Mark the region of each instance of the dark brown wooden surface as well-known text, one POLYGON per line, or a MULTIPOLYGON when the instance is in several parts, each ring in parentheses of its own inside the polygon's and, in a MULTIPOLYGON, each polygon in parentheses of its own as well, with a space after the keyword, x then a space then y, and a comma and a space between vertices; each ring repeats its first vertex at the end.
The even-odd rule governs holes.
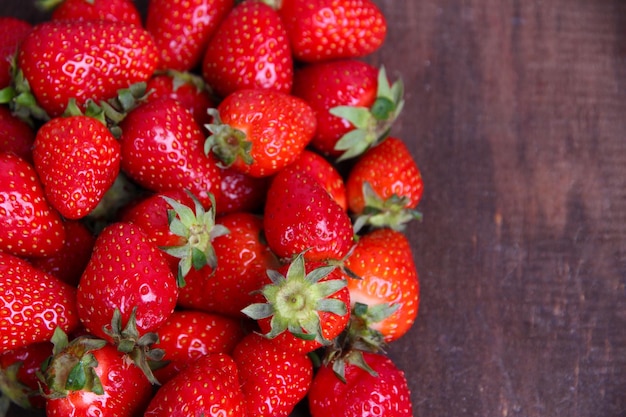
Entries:
MULTIPOLYGON (((378 0, 391 25, 386 45, 369 62, 385 64, 391 77, 401 76, 405 82, 407 106, 393 133, 407 141, 422 170, 426 186, 422 205, 425 220, 408 228, 421 278, 422 298, 418 321, 410 333, 390 347, 389 354, 408 377, 416 416, 626 417, 626 2, 619 0, 378 0)), ((0 13, 35 20, 44 19, 24 0, 1 0, 0 13)))

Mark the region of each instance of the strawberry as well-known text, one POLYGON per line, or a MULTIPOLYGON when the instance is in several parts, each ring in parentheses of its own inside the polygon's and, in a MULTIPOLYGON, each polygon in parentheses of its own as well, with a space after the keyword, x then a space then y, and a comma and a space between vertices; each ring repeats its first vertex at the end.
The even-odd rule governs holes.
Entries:
POLYGON ((284 169, 306 173, 319 182, 322 186, 332 197, 342 209, 347 210, 347 199, 344 181, 341 175, 335 166, 323 157, 315 152, 305 149, 297 160, 292 164, 284 169))
POLYGON ((355 164, 350 171, 346 183, 346 188, 349 207, 352 213, 357 216, 354 229, 358 231, 367 224, 376 227, 391 227, 401 231, 409 221, 421 218, 421 214, 414 210, 421 198, 423 191, 423 183, 421 174, 412 156, 403 141, 394 137, 390 137, 364 154, 355 164))
POLYGON ((262 237, 263 230, 261 218, 248 213, 241 212, 229 214, 219 217, 217 221, 221 227, 228 229, 229 233, 216 237, 212 242, 218 266, 214 269, 207 267, 197 270, 191 270, 185 278, 186 286, 180 289, 178 306, 223 314, 233 317, 242 317, 241 310, 254 301, 253 292, 259 290, 266 282, 265 270, 279 267, 277 260, 264 241, 262 237))
POLYGON ((187 72, 181 72, 173 70, 168 70, 167 72, 157 74, 150 79, 147 84, 147 89, 150 93, 147 97, 147 101, 154 101, 166 97, 174 99, 180 103, 192 113, 198 125, 202 127, 207 124, 212 120, 206 110, 215 106, 203 79, 197 75, 187 72))
POLYGON ((161 384, 168 381, 185 367, 200 357, 210 353, 225 353, 230 354, 244 335, 241 323, 237 320, 219 315, 197 311, 175 311, 156 331, 159 337, 158 348, 165 352, 163 360, 167 362, 167 366, 155 370, 154 374, 161 384))
POLYGON ((52 349, 53 345, 49 342, 42 342, 38 343, 34 343, 12 350, 5 351, 0 354, 0 392, 15 404, 25 409, 34 408, 43 408, 45 405, 45 400, 40 394, 40 390, 38 374, 42 364, 52 353, 52 349))
POLYGON ((32 29, 32 25, 28 22, 17 18, 6 16, 0 16, 0 89, 10 86, 12 73, 11 63, 17 52, 19 46, 23 40, 32 29))
POLYGON ((313 137, 316 127, 316 121, 313 111, 303 100, 287 94, 269 90, 255 89, 257 90, 240 90, 231 94, 222 101, 218 108, 209 110, 214 117, 214 121, 208 127, 211 134, 205 144, 205 153, 214 152, 226 166, 232 166, 241 171, 255 177, 270 176, 296 160, 313 137))
POLYGON ((112 337, 105 329, 109 327, 116 310, 121 313, 121 321, 127 324, 136 308, 137 331, 140 336, 159 327, 173 312, 177 297, 176 281, 161 251, 153 244, 139 227, 131 223, 117 222, 106 227, 97 238, 91 258, 79 282, 77 293, 77 304, 79 316, 84 327, 93 335, 111 341, 112 337))
POLYGON ((52 11, 51 20, 96 20, 115 21, 122 22, 138 26, 142 26, 141 15, 132 0, 37 0, 37 6, 47 11, 52 11))
POLYGON ((73 286, 77 286, 80 278, 90 258, 95 240, 94 236, 82 222, 69 220, 64 222, 66 238, 63 248, 54 254, 44 257, 37 257, 28 259, 30 263, 41 270, 73 286))
POLYGON ((387 30, 387 24, 385 18, 380 10, 372 0, 280 0, 279 14, 285 23, 294 57, 299 61, 314 62, 343 58, 352 58, 365 56, 375 51, 383 44, 387 30))
POLYGON ((388 343, 398 339, 411 328, 417 315, 419 304, 419 285, 418 276, 410 244, 405 235, 400 232, 386 228, 372 231, 362 236, 345 262, 345 267, 361 279, 348 279, 348 285, 352 307, 357 306, 359 311, 354 318, 364 321, 365 326, 378 333, 388 343))
POLYGON ((0 250, 22 256, 45 256, 55 253, 63 247, 65 239, 65 232, 62 221, 58 213, 49 204, 45 198, 43 187, 38 179, 35 169, 27 162, 13 154, 7 153, 0 153, 0 250))
POLYGON ((363 369, 356 365, 348 363, 345 368, 344 381, 337 376, 331 366, 323 366, 319 369, 314 378, 308 396, 309 409, 312 417, 359 417, 369 415, 373 415, 389 417, 412 417, 413 413, 409 389, 405 375, 389 358, 381 354, 363 353, 366 362, 373 372, 363 369))
POLYGON ((26 345, 50 340, 57 326, 68 332, 76 329, 79 323, 76 305, 76 292, 73 287, 37 269, 24 260, 0 251, 0 326, 3 330, 0 336, 0 352, 21 347, 26 345))
POLYGON ((356 157, 385 138, 388 134, 391 127, 403 108, 403 85, 400 80, 390 86, 384 67, 377 71, 372 65, 353 59, 344 59, 307 65, 298 70, 294 78, 293 94, 305 100, 315 111, 318 123, 318 129, 311 143, 314 148, 327 155, 334 157, 341 157, 340 160, 356 157))
POLYGON ((272 251, 280 257, 288 258, 305 251, 304 255, 307 260, 325 260, 329 259, 340 260, 347 254, 353 243, 353 229, 349 216, 322 186, 308 174, 287 169, 279 173, 274 177, 267 194, 264 215, 264 227, 267 241, 272 251))
POLYGON ((237 344, 232 355, 237 364, 241 385, 241 389, 244 395, 248 416, 265 417, 288 417, 293 410, 295 405, 304 398, 311 384, 313 372, 313 366, 307 355, 291 352, 281 347, 281 345, 256 333, 250 333, 237 344))
POLYGON ((218 214, 224 214, 234 212, 258 212, 263 207, 267 191, 270 181, 270 177, 253 177, 238 170, 232 167, 221 169, 220 196, 220 205, 216 208, 218 214))
MULTIPOLYGON (((89 99, 98 102, 116 97, 118 90, 139 82, 146 82, 155 70, 158 60, 156 48, 150 35, 140 27, 126 23, 95 20, 85 21, 64 20, 45 22, 36 25, 22 43, 18 56, 18 66, 21 73, 16 78, 16 91, 25 95, 32 95, 44 113, 35 115, 42 118, 59 116, 64 112, 70 99, 74 98, 79 108, 83 109, 89 99)), ((18 96, 12 101, 14 105, 30 100, 18 96)))
POLYGON ((160 52, 160 60, 159 69, 170 69, 185 71, 193 69, 200 61, 210 39, 223 19, 233 7, 235 0, 151 0, 147 9, 146 28, 154 37, 157 48, 160 52))
POLYGON ((320 262, 306 262, 301 253, 292 262, 277 270, 267 270, 268 282, 261 290, 258 299, 263 302, 253 303, 242 311, 257 321, 263 334, 277 343, 285 349, 302 354, 310 352, 322 346, 329 345, 347 326, 350 315, 350 300, 345 279, 339 268, 320 262))
POLYGON ((166 98, 140 105, 129 113, 121 124, 122 134, 120 140, 122 157, 121 164, 122 168, 133 180, 149 190, 160 192, 173 189, 187 189, 199 199, 206 208, 212 205, 208 194, 213 194, 219 206, 220 169, 214 156, 205 156, 203 148, 204 136, 189 110, 171 98, 166 98))
POLYGON ((45 414, 49 417, 63 417, 73 415, 92 415, 116 417, 132 417, 141 413, 147 404, 152 393, 152 385, 143 372, 129 357, 104 341, 84 336, 77 337, 70 342, 57 331, 53 340, 55 344, 53 354, 43 371, 43 378, 47 397, 45 414))
POLYGON ((44 124, 37 132, 33 148, 34 166, 43 184, 47 199, 66 219, 77 219, 84 217, 94 209, 114 182, 120 170, 120 145, 105 125, 93 118, 85 116, 56 117, 44 124))
POLYGON ((237 5, 225 18, 210 41, 205 52, 202 64, 202 73, 205 80, 219 96, 225 97, 240 89, 269 89, 289 94, 293 81, 293 63, 286 30, 276 11, 260 1, 246 1, 237 5))
POLYGON ((222 353, 212 353, 201 357, 184 369, 160 388, 152 399, 144 413, 144 417, 200 416, 213 416, 246 417, 246 412, 244 398, 240 388, 240 383, 236 363, 229 355, 222 353))
POLYGON ((10 152, 14 153, 27 161, 32 162, 31 148, 35 139, 35 132, 28 124, 12 114, 8 108, 4 106, 0 106, 0 152, 10 152))

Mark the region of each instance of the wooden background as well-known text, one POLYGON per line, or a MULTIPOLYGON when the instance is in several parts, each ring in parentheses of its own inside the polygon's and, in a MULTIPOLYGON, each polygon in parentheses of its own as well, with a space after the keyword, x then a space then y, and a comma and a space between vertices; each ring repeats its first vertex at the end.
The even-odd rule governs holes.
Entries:
MULTIPOLYGON (((462 416, 615 417, 626 414, 626 1, 613 0, 377 0, 389 20, 390 33, 382 51, 367 59, 374 64, 385 64, 391 77, 401 76, 405 82, 407 106, 393 133, 408 142, 425 178, 424 221, 408 228, 421 278, 422 300, 418 321, 410 333, 390 347, 389 354, 408 376, 416 417, 462 416)), ((37 21, 46 17, 34 11, 30 0, 0 0, 0 13, 37 21)))

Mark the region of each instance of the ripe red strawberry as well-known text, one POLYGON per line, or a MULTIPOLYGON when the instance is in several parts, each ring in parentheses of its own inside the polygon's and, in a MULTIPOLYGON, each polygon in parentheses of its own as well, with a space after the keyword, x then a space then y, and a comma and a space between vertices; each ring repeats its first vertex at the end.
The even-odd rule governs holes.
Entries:
POLYGON ((230 356, 222 353, 213 353, 201 357, 183 370, 159 389, 145 411, 144 417, 200 416, 213 416, 246 417, 245 401, 240 388, 240 382, 236 364, 230 356))
POLYGON ((34 408, 43 408, 45 405, 45 401, 40 392, 39 385, 40 381, 37 375, 41 368, 42 363, 52 354, 52 349, 53 345, 49 342, 42 342, 40 343, 34 343, 12 350, 6 351, 0 354, 0 392, 5 396, 13 403, 25 409, 34 408))
POLYGON ((154 374, 158 381, 162 384, 168 381, 185 367, 202 356, 212 353, 223 353, 230 354, 244 335, 243 328, 240 321, 219 315, 197 311, 175 311, 156 331, 159 337, 159 341, 157 347, 165 352, 163 360, 168 362, 166 366, 155 370, 154 374))
POLYGON ((160 52, 160 60, 159 69, 170 69, 185 71, 195 68, 202 58, 202 54, 221 21, 233 7, 235 0, 151 0, 147 9, 146 29, 153 35, 157 48, 160 52))
POLYGON ((157 328, 167 319, 174 309, 177 297, 176 280, 160 250, 153 244, 139 227, 130 223, 119 222, 107 226, 101 233, 96 240, 91 258, 80 280, 77 292, 77 307, 82 324, 92 334, 106 340, 113 340, 104 329, 109 327, 116 309, 120 310, 122 322, 128 324, 136 307, 136 326, 140 336, 157 328))
POLYGON ((165 73, 160 73, 154 76, 148 81, 146 91, 151 92, 147 97, 147 101, 152 101, 167 97, 177 100, 180 103, 192 113, 198 125, 202 127, 206 124, 210 123, 212 119, 206 110, 215 106, 203 79, 193 73, 170 70, 165 73))
POLYGON ((380 10, 372 0, 281 0, 279 13, 287 29, 294 57, 299 61, 314 62, 343 58, 361 57, 376 51, 383 43, 386 35, 387 25, 385 18, 380 10))
POLYGON ((35 139, 35 132, 28 124, 11 114, 10 110, 4 106, 0 106, 0 152, 10 152, 14 153, 25 160, 31 162, 32 158, 31 148, 35 139))
POLYGON ((46 415, 50 417, 63 417, 72 415, 112 417, 132 417, 141 413, 150 399, 152 392, 152 385, 143 372, 129 357, 104 341, 83 336, 68 342, 67 337, 63 340, 56 333, 54 353, 43 373, 45 384, 44 389, 48 397, 46 404, 46 415))
POLYGON ((191 270, 185 278, 186 284, 180 291, 178 303, 182 307, 196 309, 223 314, 233 317, 242 317, 241 310, 255 300, 253 293, 260 289, 266 282, 267 278, 265 273, 267 269, 273 269, 279 266, 277 259, 263 240, 262 235, 263 231, 261 218, 248 213, 240 212, 228 214, 220 217, 216 220, 220 226, 226 228, 229 232, 212 240, 217 262, 217 268, 206 267, 198 270, 191 270))
POLYGON ((237 5, 225 18, 210 41, 204 55, 202 66, 203 77, 215 92, 221 97, 225 97, 240 89, 269 89, 286 93, 290 92, 293 81, 293 63, 286 30, 277 12, 261 1, 246 1, 237 5))
POLYGON ((66 219, 78 219, 86 216, 96 207, 106 192, 113 184, 120 170, 120 145, 104 124, 93 118, 85 116, 56 117, 46 123, 38 130, 33 147, 33 159, 35 168, 42 182, 47 199, 66 219))
POLYGON ((3 330, 0 334, 0 352, 21 347, 33 343, 41 342, 50 340, 57 326, 68 332, 75 330, 79 323, 75 302, 76 292, 73 287, 37 269, 24 260, 0 251, 0 326, 3 330))
POLYGON ((340 380, 334 372, 331 366, 322 366, 317 372, 308 395, 309 407, 312 417, 360 417, 368 415, 373 415, 389 417, 413 417, 412 407, 409 388, 403 372, 387 357, 380 354, 363 353, 366 363, 375 371, 374 375, 356 365, 348 363, 345 368, 345 382, 340 380))
POLYGON ((131 111, 121 124, 122 134, 121 138, 122 168, 132 179, 147 189, 157 192, 161 192, 173 189, 187 189, 199 199, 207 209, 211 204, 209 193, 213 194, 219 206, 220 169, 214 156, 204 154, 203 145, 205 137, 190 112, 175 100, 168 98, 143 104, 131 111))
POLYGON ((329 345, 347 326, 350 316, 350 299, 343 273, 336 267, 320 262, 305 262, 303 255, 298 255, 292 262, 278 270, 267 270, 268 282, 261 290, 258 299, 263 298, 262 302, 252 304, 243 310, 245 314, 256 320, 265 336, 272 339, 284 349, 302 354, 310 352, 322 346, 329 345))
POLYGON ((98 102, 116 97, 118 90, 126 88, 135 83, 147 81, 155 70, 158 60, 156 48, 150 35, 140 27, 125 23, 94 20, 88 21, 63 20, 46 22, 37 25, 22 42, 18 57, 18 66, 32 94, 41 108, 51 117, 59 116, 64 112, 71 98, 75 98, 79 108, 83 108, 89 99, 98 102))
POLYGON ((357 156, 386 137, 391 126, 403 108, 403 84, 399 81, 390 86, 384 68, 379 71, 367 63, 352 59, 346 59, 307 65, 298 70, 294 78, 293 94, 304 99, 315 111, 318 123, 318 129, 311 143, 314 148, 325 154, 335 157, 340 156, 345 159, 357 156))
POLYGON ((289 258, 302 252, 307 260, 343 259, 352 246, 354 233, 350 219, 347 214, 323 187, 314 179, 305 173, 289 170, 284 170, 275 176, 268 190, 264 214, 264 227, 267 241, 272 251, 280 257, 289 258))
POLYGON ((346 182, 346 186, 349 209, 358 217, 355 223, 355 230, 359 231, 364 225, 370 225, 376 227, 390 227, 400 230, 411 220, 421 218, 421 214, 414 210, 421 198, 423 191, 423 183, 421 174, 410 152, 402 140, 393 137, 389 137, 381 143, 367 151, 355 164, 350 171, 346 182))
POLYGON ((0 250, 22 256, 45 256, 50 255, 58 251, 63 247, 65 239, 65 232, 62 221, 58 213, 49 204, 45 198, 43 188, 37 176, 35 169, 28 163, 14 154, 6 153, 0 153, 0 250))
POLYGON ((0 89, 10 86, 12 75, 11 63, 13 58, 16 54, 19 46, 23 40, 31 30, 32 26, 29 22, 16 18, 8 16, 0 16, 0 89))
POLYGON ((248 416, 265 417, 288 417, 293 410, 296 404, 304 398, 312 382, 313 368, 311 361, 307 355, 291 352, 281 347, 281 345, 256 333, 250 333, 237 344, 232 355, 237 365, 241 382, 241 389, 245 397, 248 416))
POLYGON ((362 304, 358 319, 364 321, 365 326, 379 333, 388 344, 404 335, 412 326, 417 315, 420 297, 418 276, 410 244, 405 235, 400 232, 385 228, 375 230, 362 236, 345 263, 345 267, 362 279, 348 279, 348 285, 352 306, 362 304), (366 311, 362 306, 368 306, 366 311))
POLYGON ((53 10, 51 20, 96 20, 115 21, 127 23, 139 26, 142 26, 141 15, 132 0, 38 0, 37 5, 46 10, 53 10))
POLYGON ((44 257, 29 258, 29 262, 36 267, 49 274, 73 286, 77 286, 80 278, 90 258, 95 240, 94 236, 82 222, 69 220, 64 222, 66 236, 64 247, 54 254, 44 257))
POLYGON ((255 177, 271 176, 296 160, 313 137, 316 127, 316 121, 312 109, 303 100, 287 94, 269 90, 256 89, 258 90, 240 90, 226 97, 215 110, 210 109, 215 121, 208 127, 211 133, 205 144, 205 153, 214 152, 226 166, 232 166, 241 171, 255 177))
POLYGON ((221 169, 220 195, 221 193, 220 204, 216 209, 218 214, 223 214, 235 212, 259 212, 264 205, 265 198, 270 181, 270 177, 253 177, 238 170, 232 167, 221 169))
POLYGON ((323 187, 332 197, 342 209, 347 210, 347 199, 344 181, 341 175, 335 166, 323 157, 312 151, 305 149, 297 160, 292 164, 284 169, 293 170, 306 173, 319 182, 323 187))

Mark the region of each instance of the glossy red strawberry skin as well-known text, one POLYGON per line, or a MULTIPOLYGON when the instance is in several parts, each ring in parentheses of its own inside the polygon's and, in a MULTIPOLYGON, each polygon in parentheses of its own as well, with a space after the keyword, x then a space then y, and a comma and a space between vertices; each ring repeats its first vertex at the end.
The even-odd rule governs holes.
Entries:
POLYGON ((96 20, 86 21, 63 20, 44 22, 36 25, 22 43, 18 57, 18 66, 22 71, 39 105, 52 117, 60 116, 66 108, 69 99, 74 98, 81 109, 90 98, 96 102, 116 97, 118 90, 138 82, 147 81, 154 71, 158 62, 157 52, 151 36, 140 27, 125 23, 96 20))
POLYGON ((99 20, 123 22, 139 26, 142 26, 141 15, 132 0, 95 0, 91 1, 79 0, 64 0, 54 10, 52 14, 52 20, 99 20))
POLYGON ((162 384, 168 381, 177 374, 185 367, 202 356, 211 353, 223 353, 230 354, 238 343, 244 336, 244 330, 240 320, 235 319, 216 314, 190 310, 185 310, 174 312, 156 331, 159 337, 159 341, 156 347, 165 351, 164 361, 169 361, 167 365, 154 371, 157 380, 162 384))
POLYGON ((99 395, 85 390, 71 391, 66 397, 46 400, 46 416, 53 417, 64 417, 72 415, 91 415, 125 417, 134 417, 142 412, 149 400, 152 393, 152 385, 145 376, 142 370, 129 360, 112 345, 107 345, 91 352, 94 356, 97 363, 95 370, 103 386, 104 394, 99 395))
POLYGON ((200 416, 223 415, 231 417, 246 417, 245 402, 240 386, 237 367, 235 361, 228 355, 221 353, 214 353, 203 356, 183 370, 159 389, 146 409, 144 417, 200 416))
POLYGON ((223 123, 241 131, 245 133, 247 141, 252 142, 252 148, 250 152, 253 162, 249 165, 239 156, 231 166, 253 177, 264 177, 273 175, 296 160, 311 140, 316 129, 316 120, 312 109, 302 100, 291 95, 274 91, 257 89, 255 90, 240 90, 226 97, 218 106, 218 110, 223 123))
POLYGON ((6 106, 0 106, 0 152, 12 152, 28 162, 32 162, 32 154, 31 150, 35 139, 35 132, 28 124, 11 114, 11 112, 6 106))
POLYGON ((11 82, 11 59, 17 52, 19 46, 23 40, 32 29, 32 25, 28 22, 24 20, 7 16, 0 16, 0 89, 7 87, 11 82))
POLYGON ((53 209, 47 201, 41 184, 34 168, 27 162, 12 153, 0 153, 0 250, 22 256, 45 256, 50 255, 58 251, 63 247, 65 239, 65 232, 61 218, 57 211, 53 209))
POLYGON ((106 340, 112 340, 103 330, 104 325, 110 327, 115 309, 120 309, 123 325, 127 324, 133 310, 136 306, 137 329, 140 335, 155 330, 167 319, 174 309, 178 293, 176 279, 170 270, 165 258, 160 250, 145 234, 139 227, 131 223, 117 222, 106 227, 96 240, 91 258, 79 282, 77 293, 77 303, 79 315, 83 325, 91 334, 106 340))
POLYGON ((266 270, 279 268, 279 264, 276 258, 262 238, 263 228, 262 218, 249 213, 239 212, 225 215, 218 218, 216 222, 226 227, 230 233, 215 238, 212 242, 217 258, 217 268, 212 272, 209 266, 197 271, 192 269, 186 278, 186 286, 180 289, 178 305, 182 307, 217 313, 237 318, 244 317, 241 311, 255 300, 253 292, 257 291, 267 282, 266 270))
POLYGON ((286 30, 277 12, 263 2, 247 1, 237 5, 226 17, 209 43, 204 55, 202 66, 203 77, 219 96, 224 97, 240 89, 269 89, 286 93, 290 92, 293 81, 293 63, 286 30))
POLYGON ((152 0, 149 4, 147 13, 146 28, 154 37, 157 48, 160 52, 160 62, 159 69, 172 69, 182 71, 194 69, 200 61, 210 39, 213 35, 221 22, 234 5, 234 0, 152 0))
POLYGON ((354 128, 350 122, 342 118, 332 115, 329 110, 338 106, 349 106, 370 108, 376 99, 378 70, 368 63, 353 59, 342 59, 334 61, 317 63, 304 66, 295 72, 292 94, 303 99, 312 107, 315 112, 318 123, 318 129, 310 145, 322 153, 334 157, 340 156, 341 151, 335 150, 335 145, 342 136, 354 128))
POLYGON ((323 187, 332 197, 342 209, 347 210, 347 198, 345 184, 343 179, 340 173, 335 166, 321 155, 311 150, 305 149, 297 160, 292 164, 284 169, 293 170, 306 173, 319 182, 323 187))
POLYGON ((308 397, 309 406, 312 417, 359 417, 367 415, 378 415, 388 417, 413 417, 413 413, 409 389, 405 375, 388 357, 380 354, 364 353, 364 358, 367 363, 379 376, 375 376, 352 364, 346 364, 345 375, 346 383, 340 381, 329 366, 322 366, 314 378, 308 397))
POLYGON ((419 279, 417 271, 409 241, 403 233, 390 229, 385 228, 375 230, 364 235, 360 238, 350 256, 344 265, 362 279, 348 279, 348 285, 352 304, 360 303, 372 306, 386 303, 400 306, 392 315, 379 322, 370 324, 372 328, 381 332, 384 338, 385 342, 389 343, 399 338, 408 332, 415 320, 418 312, 420 297, 419 279))
POLYGON ((0 251, 0 328, 5 329, 0 335, 0 352, 21 347, 26 345, 50 340, 56 327, 60 327, 67 332, 75 331, 79 324, 76 303, 76 290, 69 285, 37 269, 21 258, 0 251))
POLYGON ((123 132, 120 139, 122 158, 121 163, 122 169, 135 181, 147 189, 157 192, 161 192, 174 189, 188 189, 207 207, 211 205, 208 193, 212 193, 219 205, 220 170, 214 155, 205 156, 203 145, 205 137, 189 111, 171 97, 141 105, 128 114, 121 126, 123 132))
POLYGON ((306 173, 285 170, 275 176, 268 191, 264 214, 264 227, 267 241, 270 247, 279 257, 288 258, 306 251, 303 256, 308 260, 324 260, 331 259, 340 260, 348 253, 353 243, 353 230, 351 221, 347 214, 318 182, 306 173))
POLYGON ((159 74, 152 77, 147 84, 147 89, 150 93, 147 98, 147 101, 153 101, 168 97, 173 99, 179 102, 193 114, 195 120, 199 126, 203 128, 205 124, 210 123, 212 118, 207 112, 208 108, 216 107, 207 89, 201 88, 190 82, 180 82, 173 76, 166 74, 159 74))
POLYGON ((248 212, 257 213, 261 211, 265 201, 265 198, 270 181, 270 177, 253 177, 238 170, 231 167, 221 169, 220 196, 221 194, 220 204, 216 209, 218 215, 236 212, 248 212))
POLYGON ((237 365, 241 382, 241 389, 245 397, 248 416, 267 417, 288 417, 293 410, 296 404, 304 398, 312 382, 313 370, 312 362, 307 355, 291 352, 285 349, 279 344, 256 333, 250 333, 237 344, 232 355, 237 365))
POLYGON ((42 182, 47 199, 66 219, 82 219, 94 209, 114 182, 120 170, 120 145, 104 124, 93 118, 85 116, 72 116, 55 118, 44 124, 37 132, 33 148, 33 159, 35 168, 42 182))
POLYGON ((421 199, 423 192, 423 182, 421 173, 406 145, 401 139, 394 137, 389 137, 375 147, 368 150, 355 164, 349 173, 346 185, 349 208, 354 213, 363 213, 365 202, 363 198, 363 183, 368 182, 379 196, 385 200, 395 194, 400 197, 408 198, 406 208, 415 208, 421 199))
POLYGON ((377 50, 383 44, 387 30, 387 24, 385 18, 375 3, 370 0, 283 0, 279 12, 287 29, 294 57, 299 61, 314 62, 343 58, 352 58, 365 56, 377 50))
POLYGON ((64 225, 66 236, 64 246, 61 250, 47 257, 40 257, 30 258, 29 262, 43 271, 73 286, 77 286, 80 278, 90 258, 95 241, 95 237, 92 233, 84 224, 79 221, 65 220, 64 225))

